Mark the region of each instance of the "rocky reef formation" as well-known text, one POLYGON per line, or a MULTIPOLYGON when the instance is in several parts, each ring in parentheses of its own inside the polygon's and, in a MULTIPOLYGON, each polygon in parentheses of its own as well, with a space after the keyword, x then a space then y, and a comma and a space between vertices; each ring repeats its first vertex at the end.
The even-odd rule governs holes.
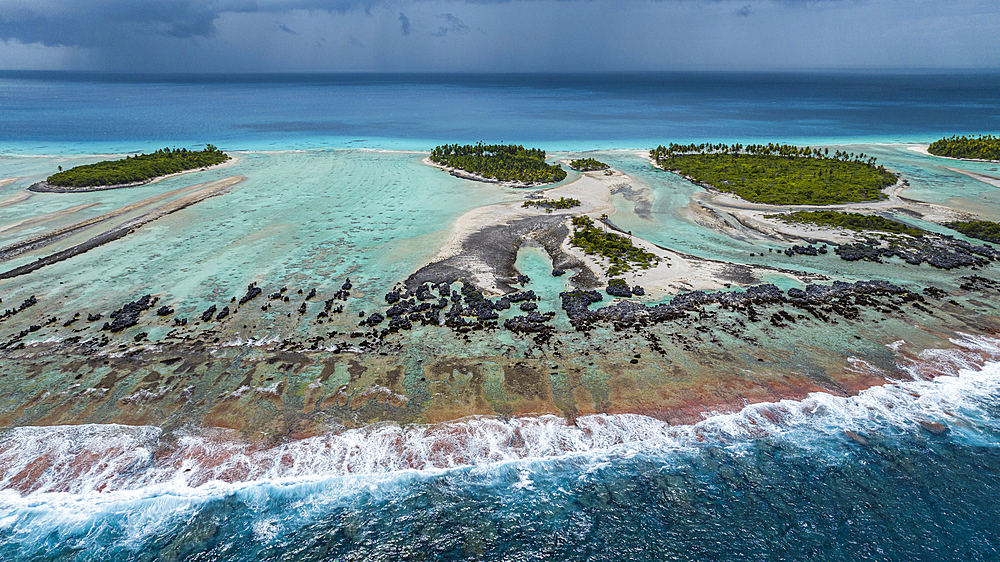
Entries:
MULTIPOLYGON (((695 291, 678 294, 669 303, 648 305, 633 301, 623 301, 592 311, 589 306, 604 299, 598 291, 570 291, 561 293, 562 308, 578 331, 589 331, 602 322, 610 323, 618 330, 651 325, 680 319, 713 305, 743 314, 752 322, 760 321, 762 314, 758 308, 776 305, 790 305, 824 322, 830 321, 829 314, 836 314, 848 319, 859 318, 859 307, 868 306, 878 309, 882 307, 898 310, 900 305, 910 302, 923 303, 924 299, 920 294, 884 281, 871 280, 853 283, 835 282, 829 286, 810 284, 804 290, 792 288, 785 294, 775 285, 767 284, 750 287, 743 291, 707 293, 703 291, 695 291), (876 297, 893 297, 884 302, 878 301, 876 297)), ((773 326, 784 327, 786 321, 795 324, 795 317, 783 310, 771 316, 773 326)))
POLYGON ((833 251, 845 261, 854 261, 863 260, 882 263, 883 258, 897 257, 911 265, 926 263, 936 268, 948 270, 964 267, 983 267, 994 261, 1000 260, 1000 251, 985 245, 975 245, 949 236, 935 235, 925 235, 919 237, 894 240, 887 244, 873 239, 838 246, 833 251))

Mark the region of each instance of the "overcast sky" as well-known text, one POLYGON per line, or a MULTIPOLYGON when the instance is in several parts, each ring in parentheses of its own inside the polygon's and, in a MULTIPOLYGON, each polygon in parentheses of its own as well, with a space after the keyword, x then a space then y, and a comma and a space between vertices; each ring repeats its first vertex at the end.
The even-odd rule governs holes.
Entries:
POLYGON ((1000 69, 1000 0, 0 0, 0 69, 57 69, 188 72, 437 71, 514 72, 647 70, 913 69, 1000 69))

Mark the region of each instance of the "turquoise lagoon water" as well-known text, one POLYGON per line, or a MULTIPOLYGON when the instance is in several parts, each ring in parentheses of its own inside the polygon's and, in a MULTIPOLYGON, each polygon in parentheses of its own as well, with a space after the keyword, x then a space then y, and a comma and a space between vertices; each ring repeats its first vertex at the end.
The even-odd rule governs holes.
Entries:
MULTIPOLYGON (((954 335, 951 350, 917 349, 897 359, 917 380, 868 389, 852 399, 817 393, 800 401, 753 405, 738 413, 709 415, 698 425, 674 426, 640 415, 591 415, 570 426, 558 418, 473 419, 433 427, 381 425, 259 449, 223 432, 194 427, 169 436, 157 427, 102 425, 0 429, 0 558, 7 560, 962 560, 1000 559, 1000 535, 994 525, 1000 479, 1000 349, 994 338, 954 335), (99 459, 84 473, 74 467, 81 456, 99 459)), ((421 163, 424 151, 441 142, 507 141, 541 146, 557 157, 593 152, 630 176, 650 208, 616 195, 614 223, 651 241, 695 255, 744 263, 768 248, 702 229, 683 213, 696 186, 648 167, 640 152, 660 143, 706 140, 790 142, 841 147, 875 156, 910 180, 905 196, 1000 219, 1000 189, 946 168, 998 175, 995 164, 948 161, 919 155, 900 143, 925 143, 948 133, 1000 132, 1000 77, 988 74, 949 76, 678 74, 575 76, 114 76, 86 74, 0 73, 0 178, 20 178, 0 190, 0 246, 76 222, 167 191, 236 174, 247 177, 229 193, 165 217, 122 239, 24 277, 0 281, 4 307, 36 294, 53 315, 84 309, 106 311, 147 292, 179 305, 183 316, 242 293, 248 283, 332 293, 350 276, 360 299, 369 304, 436 254, 459 215, 477 206, 524 198, 523 192, 457 179, 421 163), (20 201, 26 187, 55 171, 115 153, 213 142, 238 157, 237 164, 127 190, 70 195, 36 194, 20 201)), ((834 256, 808 258, 769 253, 759 263, 824 273, 839 279, 884 279, 917 286, 954 284, 956 277, 925 266, 846 264, 834 256)), ((516 261, 549 311, 568 277, 553 278, 542 250, 526 246, 516 261)), ((300 329, 292 316, 263 316, 271 336, 300 329)), ((850 355, 845 333, 833 331, 818 345, 850 355)), ((12 267, 34 260, 34 253, 4 263, 12 267)), ((69 237, 51 249, 63 249, 81 240, 69 237)))

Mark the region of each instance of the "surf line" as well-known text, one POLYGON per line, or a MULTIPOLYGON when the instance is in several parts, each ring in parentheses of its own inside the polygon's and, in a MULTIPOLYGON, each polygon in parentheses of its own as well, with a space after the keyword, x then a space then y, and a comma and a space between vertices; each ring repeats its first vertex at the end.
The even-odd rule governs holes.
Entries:
POLYGON ((84 253, 109 242, 122 238, 146 224, 209 198, 228 192, 230 188, 246 179, 242 176, 232 176, 154 197, 115 211, 106 215, 68 227, 61 231, 19 244, 0 249, 0 261, 32 249, 49 245, 81 229, 104 221, 134 209, 163 199, 184 190, 199 188, 194 191, 95 236, 86 241, 56 253, 39 259, 34 262, 0 273, 0 279, 8 279, 27 274, 44 267, 84 253))

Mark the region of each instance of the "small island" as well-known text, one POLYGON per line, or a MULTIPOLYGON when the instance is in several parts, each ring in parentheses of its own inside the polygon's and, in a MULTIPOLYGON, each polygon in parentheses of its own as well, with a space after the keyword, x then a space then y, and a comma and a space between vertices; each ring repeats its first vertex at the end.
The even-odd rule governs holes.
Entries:
POLYGON ((643 269, 648 269, 659 262, 659 257, 634 245, 630 240, 618 234, 608 232, 597 227, 590 217, 583 215, 572 219, 574 230, 570 242, 573 246, 581 248, 586 254, 597 255, 608 259, 610 263, 607 273, 607 277, 614 277, 625 273, 636 267, 643 269))
POLYGON ((1000 223, 989 221, 975 220, 977 221, 960 221, 943 223, 945 226, 959 232, 968 237, 982 240, 993 243, 1000 244, 1000 223))
POLYGON ((911 226, 904 223, 879 216, 859 213, 834 211, 799 211, 787 214, 767 215, 766 218, 776 219, 789 224, 809 224, 829 228, 833 228, 864 232, 871 231, 892 234, 903 234, 915 237, 925 235, 926 231, 911 226))
POLYGON ((582 172, 597 171, 605 170, 609 169, 609 165, 592 158, 585 158, 583 159, 577 159, 570 162, 569 165, 572 169, 582 172))
POLYGON ((184 148, 177 149, 163 148, 152 153, 128 156, 124 159, 103 161, 77 167, 51 175, 44 181, 30 186, 29 190, 44 192, 73 192, 92 191, 136 186, 148 183, 157 178, 181 172, 217 165, 228 161, 231 157, 209 143, 203 151, 189 151, 184 148))
POLYGON ((545 208, 547 212, 552 212, 552 210, 557 209, 564 210, 582 205, 578 199, 561 197, 557 200, 549 199, 527 200, 522 205, 523 208, 537 207, 538 208, 545 208))
POLYGON ((933 155, 959 159, 964 159, 994 161, 1000 161, 1000 137, 989 135, 981 135, 977 137, 971 137, 954 135, 950 137, 941 139, 932 143, 928 147, 927 152, 933 155))
POLYGON ((671 144, 666 147, 660 146, 650 151, 650 156, 657 167, 683 176, 710 189, 733 194, 751 203, 790 205, 827 205, 882 200, 888 196, 882 190, 898 182, 897 176, 876 163, 876 159, 865 155, 836 151, 831 155, 828 149, 769 144, 741 145, 712 144, 686 145, 671 144))
POLYGON ((537 148, 527 149, 520 145, 486 145, 479 143, 475 145, 443 145, 434 148, 429 158, 431 162, 447 169, 457 176, 480 181, 503 182, 513 183, 517 187, 528 187, 557 182, 565 179, 567 173, 558 164, 550 165, 545 162, 546 152, 537 148))

